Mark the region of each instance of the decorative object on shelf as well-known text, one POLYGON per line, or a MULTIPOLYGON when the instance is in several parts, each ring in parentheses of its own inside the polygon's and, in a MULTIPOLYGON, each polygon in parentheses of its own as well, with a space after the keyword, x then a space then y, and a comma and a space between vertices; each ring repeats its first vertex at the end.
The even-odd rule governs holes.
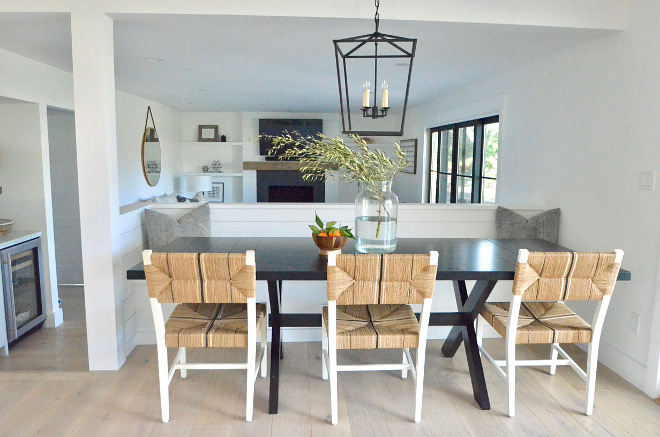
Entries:
POLYGON ((209 173, 209 166, 202 166, 202 172, 205 173, 209 173))
POLYGON ((209 167, 209 171, 212 173, 221 173, 223 165, 221 161, 217 160, 215 161, 213 161, 209 167))
POLYGON ((375 0, 375 33, 334 40, 335 53, 342 121, 343 133, 353 133, 361 135, 400 136, 403 132, 409 92, 413 61, 415 55, 417 39, 386 34, 379 32, 379 0, 375 0), (405 80, 405 95, 401 109, 401 122, 399 131, 384 130, 377 130, 353 129, 351 114, 350 97, 357 97, 349 88, 349 83, 354 84, 354 76, 373 74, 373 83, 370 78, 362 82, 362 99, 353 99, 362 104, 359 108, 364 118, 369 118, 375 121, 380 118, 387 117, 391 108, 389 100, 389 84, 387 80, 379 81, 379 62, 381 68, 380 75, 388 77, 398 84, 400 79, 402 89, 405 80), (407 66, 407 77, 400 73, 399 66, 407 66), (377 99, 377 89, 380 85, 380 108, 377 99), (387 73, 383 75, 383 66, 388 68, 387 73), (372 68, 366 60, 373 60, 372 68))
POLYGON ((223 142, 227 142, 227 137, 224 135, 223 134, 220 138, 220 141, 223 142))
POLYGON ((346 226, 342 226, 336 227, 336 221, 331 221, 324 224, 316 213, 315 221, 316 225, 308 225, 312 231, 312 237, 314 242, 319 249, 319 254, 327 256, 331 252, 341 253, 341 249, 346 243, 349 238, 355 239, 351 229, 346 226))
POLYGON ((209 190, 208 197, 208 201, 223 203, 224 201, 224 186, 225 186, 224 182, 220 182, 212 181, 212 188, 210 192, 209 190))
POLYGON ((187 190, 193 192, 198 193, 192 198, 200 201, 204 201, 208 200, 204 192, 208 192, 212 190, 212 177, 204 175, 186 175, 186 182, 187 190))
POLYGON ((391 189, 391 185, 396 173, 409 165, 405 153, 398 144, 394 143, 395 152, 397 159, 393 160, 384 152, 377 149, 372 150, 359 135, 350 134, 359 147, 357 151, 348 147, 340 137, 331 138, 321 134, 306 137, 286 135, 268 137, 274 145, 269 153, 278 155, 281 160, 296 159, 302 163, 299 171, 303 173, 303 179, 311 182, 325 179, 329 176, 338 176, 350 182, 360 182, 361 190, 356 199, 356 224, 357 250, 364 253, 390 253, 396 248, 396 227, 398 199, 391 189), (280 149, 285 150, 280 155, 280 149))
POLYGON ((405 140, 401 140, 400 143, 401 149, 405 152, 407 161, 409 165, 401 171, 405 173, 416 174, 417 160, 417 139, 409 139, 405 140))
POLYGON ((143 135, 141 149, 141 159, 143 174, 148 185, 152 187, 156 186, 160 178, 161 172, 161 148, 152 112, 150 106, 148 106, 147 113, 143 135))
POLYGON ((198 125, 198 142, 218 142, 218 125, 198 125))
POLYGON ((9 219, 0 219, 0 234, 10 231, 13 225, 13 221, 9 219))

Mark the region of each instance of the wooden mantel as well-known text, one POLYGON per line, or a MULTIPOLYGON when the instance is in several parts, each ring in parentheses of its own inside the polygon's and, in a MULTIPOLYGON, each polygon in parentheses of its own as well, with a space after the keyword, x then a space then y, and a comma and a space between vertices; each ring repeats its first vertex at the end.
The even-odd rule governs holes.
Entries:
MULTIPOLYGON (((272 171, 296 171, 300 169, 302 165, 302 163, 298 161, 255 161, 251 162, 243 162, 243 170, 254 170, 261 171, 265 170, 272 171)), ((337 170, 337 168, 328 166, 327 168, 330 170, 337 170)))
POLYGON ((261 170, 276 171, 295 171, 299 170, 302 164, 297 161, 258 161, 254 162, 243 162, 243 170, 256 170, 263 171, 261 170))

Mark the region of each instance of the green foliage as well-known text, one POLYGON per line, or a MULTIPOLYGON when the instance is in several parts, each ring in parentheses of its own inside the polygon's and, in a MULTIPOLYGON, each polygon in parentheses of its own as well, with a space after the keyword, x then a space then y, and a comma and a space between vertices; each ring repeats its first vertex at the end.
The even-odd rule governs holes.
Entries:
POLYGON ((392 181, 397 172, 409 165, 405 154, 397 143, 394 144, 396 160, 391 159, 386 153, 376 149, 370 149, 364 139, 354 134, 350 135, 358 146, 358 150, 353 150, 345 144, 342 138, 338 137, 333 138, 320 134, 305 137, 295 132, 293 136, 288 133, 278 136, 259 136, 271 141, 274 145, 269 151, 269 155, 273 155, 283 148, 289 148, 279 156, 279 160, 298 159, 302 164, 300 170, 303 174, 303 179, 310 182, 324 180, 328 177, 339 177, 352 182, 361 182, 369 191, 378 196, 378 181, 392 181))
POLYGON ((497 169, 498 147, 498 139, 499 129, 491 128, 487 130, 487 135, 485 141, 485 157, 484 164, 485 176, 494 178, 497 177, 497 169))
POLYGON ((331 231, 335 230, 339 230, 342 236, 345 236, 349 238, 355 239, 351 229, 348 228, 348 226, 344 226, 336 227, 336 221, 327 222, 324 226, 323 222, 315 212, 315 223, 319 226, 312 225, 308 225, 314 235, 317 235, 323 232, 329 235, 331 231))

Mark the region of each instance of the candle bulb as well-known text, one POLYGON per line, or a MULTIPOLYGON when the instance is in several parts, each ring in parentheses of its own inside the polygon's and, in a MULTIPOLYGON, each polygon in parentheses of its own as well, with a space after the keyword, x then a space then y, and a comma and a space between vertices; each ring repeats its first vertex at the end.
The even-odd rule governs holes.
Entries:
POLYGON ((384 80, 381 86, 382 95, 381 102, 381 108, 388 108, 389 106, 389 95, 388 84, 386 80, 384 80))
POLYGON ((364 81, 363 90, 363 108, 369 107, 370 105, 370 84, 369 80, 364 81))

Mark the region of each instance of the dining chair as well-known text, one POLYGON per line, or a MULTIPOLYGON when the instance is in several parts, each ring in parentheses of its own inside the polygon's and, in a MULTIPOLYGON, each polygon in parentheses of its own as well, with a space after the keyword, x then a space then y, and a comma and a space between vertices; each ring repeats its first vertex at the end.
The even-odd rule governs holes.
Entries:
POLYGON ((347 255, 328 254, 327 282, 328 296, 328 305, 323 307, 322 318, 322 377, 330 380, 332 424, 338 425, 337 373, 348 371, 384 371, 401 370, 404 380, 410 370, 416 387, 414 420, 419 423, 421 415, 426 342, 439 253, 433 250, 429 255, 417 254, 389 254, 383 255, 369 254, 347 255), (402 349, 403 363, 355 365, 337 365, 337 349, 402 349), (416 318, 410 304, 422 304, 420 320, 416 318), (414 365, 409 348, 417 348, 417 359, 414 365))
POLYGON ((510 418, 515 416, 515 366, 549 366, 549 374, 555 374, 557 365, 570 365, 586 382, 586 415, 591 416, 593 408, 599 343, 604 320, 622 261, 623 251, 618 249, 613 252, 597 253, 563 252, 530 252, 522 248, 519 252, 514 278, 511 302, 487 303, 477 320, 477 339, 481 353, 508 382, 508 410, 510 418), (482 346, 484 319, 506 340, 506 360, 494 360, 482 346), (551 344, 551 356, 549 360, 516 360, 515 351, 516 344, 551 344), (563 301, 587 301, 598 301, 595 314, 591 325, 565 305, 563 301), (588 343, 587 368, 586 372, 568 355, 559 344, 588 343), (559 353, 564 358, 558 359, 559 353))
POLYGON ((169 384, 178 369, 182 379, 186 378, 188 370, 214 369, 243 369, 247 371, 246 421, 252 421, 255 378, 259 371, 262 378, 266 378, 267 366, 266 362, 267 336, 266 305, 255 301, 256 288, 255 253, 249 249, 245 254, 207 253, 156 253, 146 249, 143 254, 147 284, 155 324, 162 417, 163 422, 169 422, 169 384), (247 348, 247 361, 240 363, 187 363, 187 348, 247 348), (162 303, 178 303, 165 324, 162 303), (178 348, 172 367, 168 365, 167 348, 178 348), (260 330, 261 344, 257 355, 255 344, 260 330))

